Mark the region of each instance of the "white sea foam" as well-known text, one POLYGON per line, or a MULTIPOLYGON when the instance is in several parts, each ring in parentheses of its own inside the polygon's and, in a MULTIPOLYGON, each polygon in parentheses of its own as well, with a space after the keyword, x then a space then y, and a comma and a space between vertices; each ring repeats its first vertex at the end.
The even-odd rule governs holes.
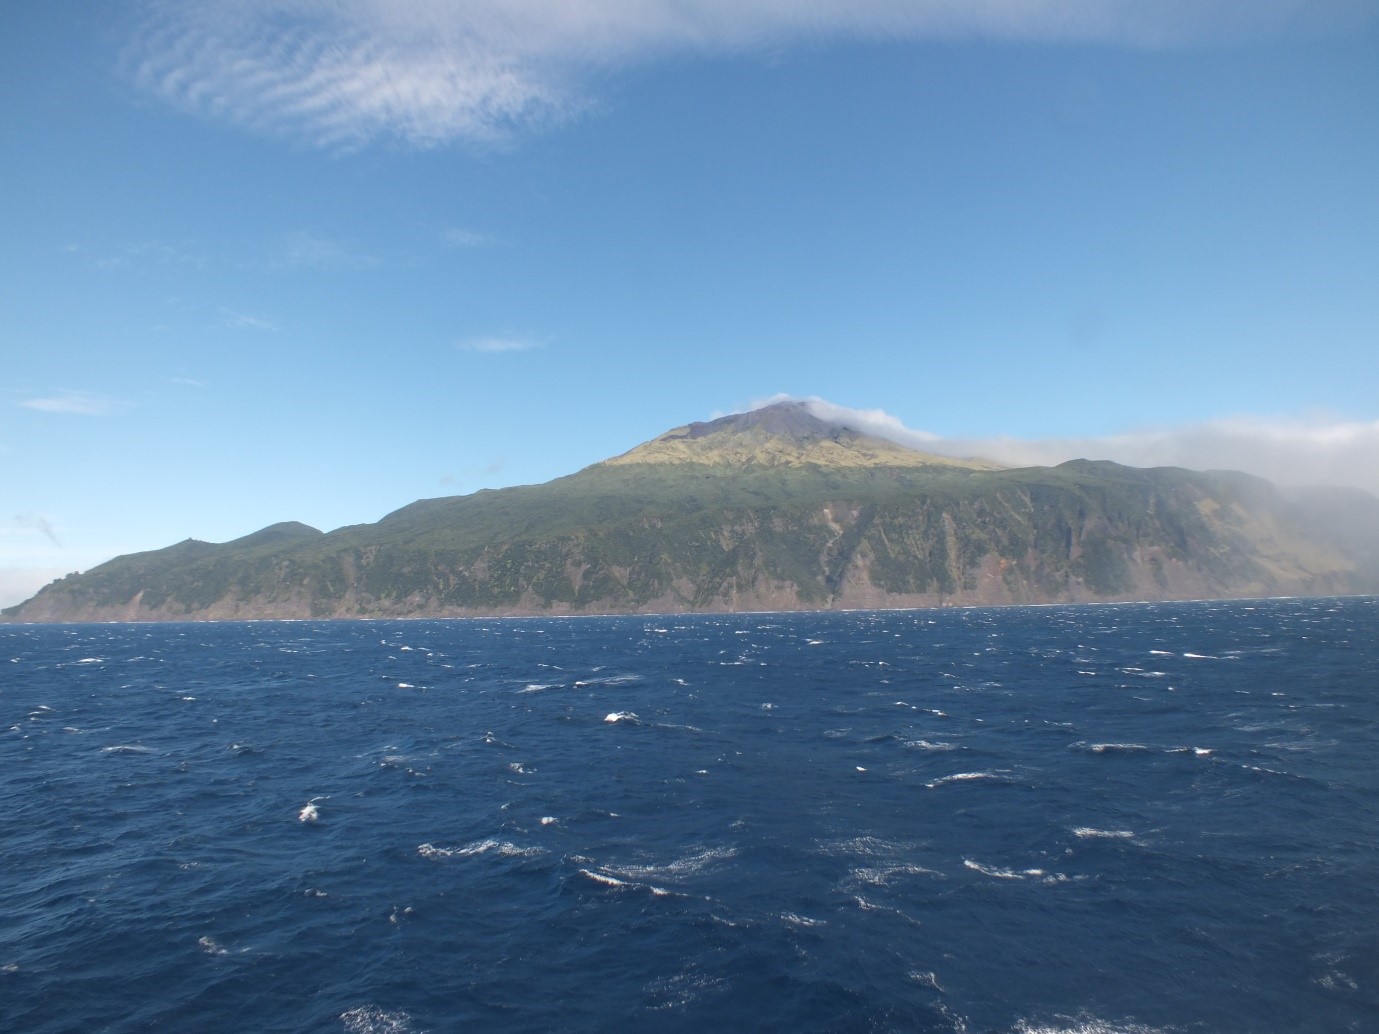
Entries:
POLYGON ((1133 831, 1117 830, 1103 830, 1090 827, 1077 827, 1071 830, 1075 836, 1084 839, 1131 839, 1135 835, 1133 831))
POLYGON ((298 816, 299 822, 306 823, 316 823, 319 819, 319 810, 317 806, 317 802, 329 799, 328 795, 310 799, 300 810, 298 816))
POLYGON ((529 769, 519 762, 512 762, 507 765, 509 770, 517 774, 529 774, 534 770, 529 769))
POLYGON ((539 823, 543 826, 553 825, 558 823, 558 819, 552 816, 542 816, 539 823))
POLYGON ((101 748, 102 753, 113 755, 145 755, 154 753, 152 749, 141 745, 114 745, 101 748))
POLYGON ((544 849, 537 847, 520 847, 508 841, 501 841, 491 837, 458 847, 440 847, 427 842, 418 846, 418 852, 423 858, 433 859, 474 857, 491 853, 501 857, 530 857, 544 854, 544 849))
POLYGON ((339 1016, 348 1034, 410 1034, 414 1029, 410 1015, 400 1011, 387 1011, 373 1005, 367 1005, 350 1009, 339 1016))
POLYGON ((208 954, 219 956, 227 955, 228 951, 220 945, 212 938, 208 936, 202 936, 198 941, 198 945, 202 950, 208 954))
POLYGON ((637 674, 624 674, 612 676, 575 681, 574 686, 578 688, 583 688, 593 686, 619 686, 634 683, 642 680, 642 676, 637 674))
POLYGON ((1204 655, 1190 652, 1186 652, 1181 655, 1188 659, 1220 659, 1219 657, 1212 655, 1204 655))
POLYGON ((1166 752, 1175 754, 1184 753, 1190 753, 1194 755, 1200 757, 1210 756, 1214 753, 1214 749, 1210 748, 1196 747, 1184 747, 1171 748, 1166 752))
POLYGON ((702 973, 692 968, 688 971, 653 980, 646 985, 644 990, 651 998, 648 1008, 655 1011, 667 1011, 683 1008, 699 998, 706 991, 719 992, 727 989, 728 983, 721 978, 702 973))
POLYGON ((402 689, 412 689, 416 687, 413 684, 405 682, 397 682, 397 688, 402 689))
POLYGON ((1075 1017, 1058 1016, 1051 1022, 1020 1019, 1014 1029, 1016 1034, 1168 1034, 1168 1028, 1156 1028, 1130 1021, 1112 1022, 1083 1014, 1075 1017))
POLYGON ((582 868, 578 871, 586 877, 596 882, 607 886, 616 887, 625 887, 630 885, 627 881, 599 872, 582 868))
POLYGON ((935 752, 944 752, 957 749, 957 745, 949 742, 939 741, 930 741, 923 739, 905 741, 903 745, 907 748, 935 752))
POLYGON ((818 853, 828 856, 843 856, 854 855, 872 858, 894 858, 911 850, 911 845, 904 843, 892 841, 869 835, 863 835, 845 840, 822 844, 817 847, 818 853))
POLYGON ((795 913, 786 912, 780 915, 781 920, 790 925, 805 928, 811 928, 827 925, 827 920, 821 920, 799 915, 795 913))
POLYGON ((980 771, 978 772, 961 772, 942 777, 932 782, 926 783, 926 787, 932 789, 954 783, 987 780, 998 780, 1002 778, 1002 773, 980 771))
POLYGON ((1049 872, 1041 868, 1032 868, 1020 870, 985 865, 970 859, 964 859, 964 867, 992 878, 1007 880, 1035 880, 1044 884, 1055 884, 1068 882, 1072 879, 1080 880, 1084 877, 1069 878, 1066 874, 1049 872))
POLYGON ((697 874, 715 863, 733 858, 737 855, 737 848, 729 846, 706 848, 667 862, 625 865, 606 865, 602 867, 630 879, 639 880, 651 879, 670 880, 680 879, 697 874))
POLYGON ((1071 746, 1076 749, 1082 749, 1094 754, 1123 753, 1140 753, 1147 752, 1151 749, 1147 745, 1138 743, 1121 743, 1117 742, 1095 743, 1088 744, 1084 741, 1080 741, 1071 746))
POLYGON ((527 685, 517 693, 521 694, 525 694, 542 692, 550 689, 557 688, 558 684, 544 684, 532 683, 527 685))
POLYGON ((887 886, 897 878, 908 876, 925 876, 943 879, 943 874, 935 870, 912 864, 898 864, 892 865, 854 868, 850 873, 851 878, 855 881, 874 886, 887 886))
POLYGON ((944 990, 935 973, 931 971, 913 971, 908 974, 909 979, 922 986, 928 987, 943 994, 944 990))
POLYGON ((639 718, 635 713, 631 712, 611 712, 602 720, 606 723, 639 723, 639 718))

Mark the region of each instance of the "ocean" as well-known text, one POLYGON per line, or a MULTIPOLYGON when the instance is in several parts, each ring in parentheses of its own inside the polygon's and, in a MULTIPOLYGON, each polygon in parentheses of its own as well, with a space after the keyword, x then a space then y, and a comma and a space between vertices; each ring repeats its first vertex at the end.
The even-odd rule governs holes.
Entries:
POLYGON ((864 1031, 1118 1034, 1379 1031, 1379 598, 1351 598, 852 613, 421 621, 0 626, 0 1029, 7 1031, 864 1031))

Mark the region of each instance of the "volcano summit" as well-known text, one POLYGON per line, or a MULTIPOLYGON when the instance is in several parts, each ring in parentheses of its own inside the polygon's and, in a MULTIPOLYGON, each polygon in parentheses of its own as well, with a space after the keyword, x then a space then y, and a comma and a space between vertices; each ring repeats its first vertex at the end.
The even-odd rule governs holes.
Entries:
POLYGON ((934 456, 817 416, 805 402, 782 402, 745 413, 675 428, 618 456, 552 482, 415 502, 374 523, 325 532, 288 522, 224 544, 188 540, 161 550, 124 556, 51 584, 4 616, 21 621, 405 617, 869 608, 1336 594, 1379 591, 1379 500, 1362 492, 1284 490, 1245 473, 1136 468, 1080 459, 1054 467, 1004 469, 991 462, 934 456))

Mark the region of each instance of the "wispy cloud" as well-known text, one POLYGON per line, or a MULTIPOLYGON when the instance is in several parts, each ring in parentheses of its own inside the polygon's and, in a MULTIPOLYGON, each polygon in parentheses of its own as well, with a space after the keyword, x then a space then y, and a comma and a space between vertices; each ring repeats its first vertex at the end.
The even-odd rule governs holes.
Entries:
POLYGON ((380 264, 378 259, 348 242, 305 232, 295 232, 284 236, 278 244, 272 262, 275 267, 284 269, 343 270, 361 270, 371 268, 380 264))
POLYGON ((562 120, 588 107, 583 83, 600 70, 644 63, 672 54, 742 52, 839 39, 977 38, 1151 47, 1203 41, 1279 36, 1375 19, 1375 7, 1360 0, 895 0, 466 0, 239 0, 231 5, 189 0, 143 0, 148 17, 124 56, 128 72, 143 88, 186 111, 329 148, 356 148, 384 138, 423 148, 459 141, 492 141, 534 124, 562 120))
POLYGON ((18 403, 23 407, 48 413, 91 416, 105 416, 125 411, 133 405, 128 401, 87 392, 63 390, 55 394, 25 399, 18 403))
MULTIPOLYGON (((207 265, 205 257, 181 247, 158 241, 146 241, 128 245, 117 252, 94 259, 94 264, 97 268, 108 271, 154 266, 180 266, 201 269, 207 265)), ((80 254, 81 249, 76 246, 68 246, 66 250, 70 253, 80 254)))
POLYGON ((490 235, 462 227, 448 227, 441 232, 441 239, 446 246, 453 248, 470 248, 483 247, 493 243, 493 239, 490 235))
POLYGON ((226 327, 237 329, 246 329, 265 332, 280 332, 280 328, 269 320, 225 307, 221 307, 220 311, 226 327))
POLYGON ((540 340, 524 337, 502 336, 490 336, 467 339, 456 344, 459 350, 488 353, 503 353, 524 351, 540 347, 545 343, 540 340))
MULTIPOLYGON (((1054 465, 1075 458, 1106 459, 1134 466, 1179 466, 1194 469, 1228 469, 1245 471, 1284 485, 1336 485, 1358 487, 1379 495, 1379 421, 1348 421, 1320 418, 1237 417, 1175 427, 1135 430, 1109 435, 1072 438, 1022 439, 1011 437, 951 438, 908 427, 885 411, 849 409, 815 397, 802 400, 816 416, 928 452, 957 457, 981 457, 1012 466, 1054 465)), ((754 403, 753 408, 792 397, 780 395, 754 403)))

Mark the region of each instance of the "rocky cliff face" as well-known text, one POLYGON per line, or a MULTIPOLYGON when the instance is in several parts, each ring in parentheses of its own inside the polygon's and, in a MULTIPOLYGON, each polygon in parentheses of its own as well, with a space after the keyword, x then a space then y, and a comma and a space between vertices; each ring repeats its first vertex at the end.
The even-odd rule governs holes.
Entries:
POLYGON ((297 524, 280 525, 222 545, 192 542, 122 558, 52 584, 7 616, 30 621, 213 619, 821 609, 1266 596, 1379 591, 1379 501, 1363 493, 1295 499, 1254 477, 1166 468, 1142 470, 1094 461, 1018 470, 932 456, 818 420, 795 403, 677 429, 616 458, 547 484, 413 503, 377 523, 324 534, 297 524))

